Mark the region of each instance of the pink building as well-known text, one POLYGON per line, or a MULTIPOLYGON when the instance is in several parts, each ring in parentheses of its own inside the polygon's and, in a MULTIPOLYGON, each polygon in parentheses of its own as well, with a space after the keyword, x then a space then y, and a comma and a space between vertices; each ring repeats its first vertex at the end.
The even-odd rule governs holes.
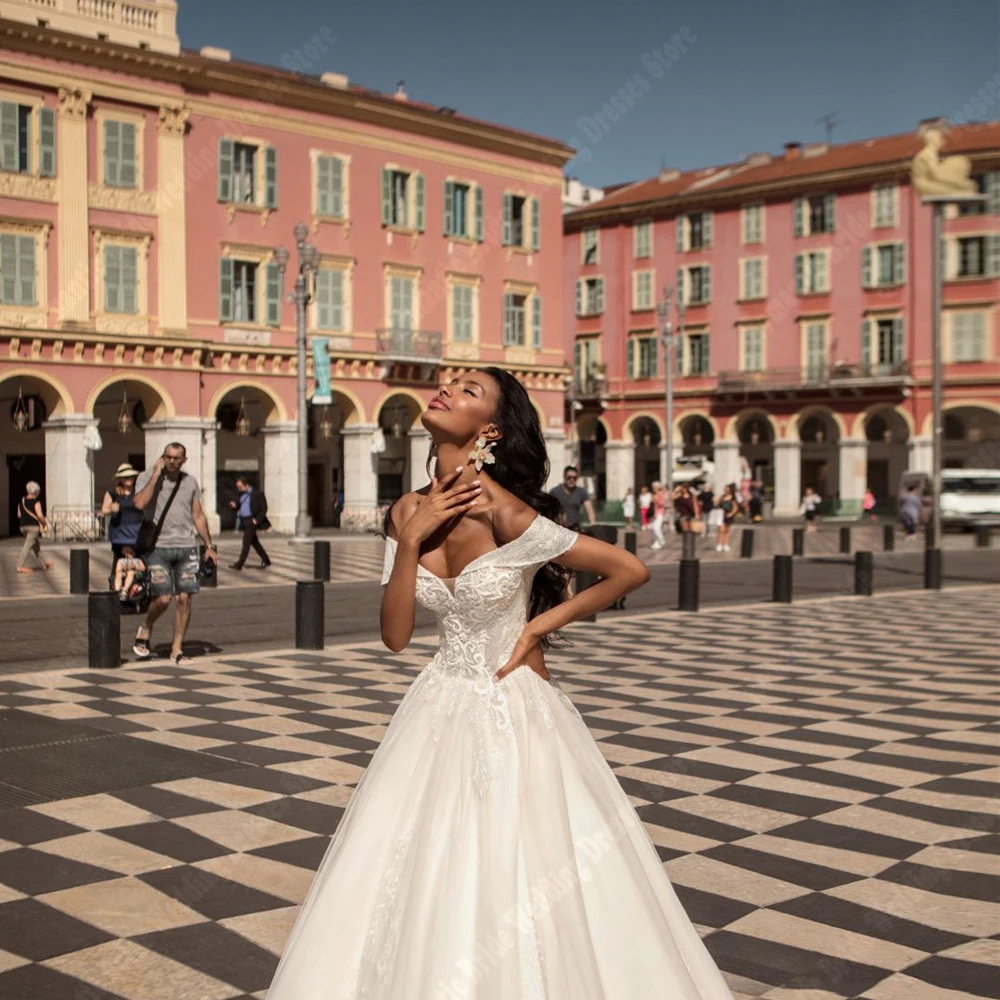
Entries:
MULTIPOLYGON (((602 201, 565 215, 567 348, 574 353, 575 372, 568 446, 602 498, 617 501, 625 491, 664 476, 664 373, 657 314, 664 284, 674 287, 670 316, 678 332, 678 289, 686 307, 678 347, 673 435, 676 454, 703 455, 715 465, 710 477, 718 486, 754 474, 772 491, 776 513, 795 513, 803 488, 811 485, 847 513, 857 511, 867 484, 882 499, 894 498, 902 471, 929 469, 931 460, 932 218, 909 187, 909 164, 922 142, 911 134, 833 146, 788 144, 780 157, 758 152, 741 163, 687 172, 664 170, 659 176, 612 190, 602 201)), ((1000 279, 1000 122, 955 128, 948 135, 946 152, 967 154, 987 202, 969 209, 950 209, 944 227, 943 347, 945 364, 945 464, 969 467, 1000 467, 1000 347, 996 318, 1000 279)))
MULTIPOLYGON (((451 110, 364 90, 334 72, 312 77, 234 61, 223 49, 181 52, 174 31, 174 0, 83 6, 65 0, 2 0, 0 9, 0 354, 0 532, 8 530, 14 505, 29 478, 42 482, 48 507, 64 525, 86 520, 122 460, 144 466, 172 439, 183 442, 211 509, 226 517, 235 474, 249 471, 266 488, 275 526, 289 530, 296 511, 295 307, 287 299, 295 277, 294 225, 302 220, 321 257, 308 315, 310 375, 329 358, 333 401, 310 407, 309 507, 318 524, 333 523, 338 494, 344 492, 346 526, 374 525, 377 505, 424 483, 428 440, 417 419, 439 382, 477 365, 498 364, 514 370, 533 394, 557 469, 563 461, 562 167, 573 151, 559 142, 464 117, 451 110), (292 252, 283 284, 272 251, 282 244, 292 252)), ((331 41, 318 32, 312 48, 325 53, 331 41)))

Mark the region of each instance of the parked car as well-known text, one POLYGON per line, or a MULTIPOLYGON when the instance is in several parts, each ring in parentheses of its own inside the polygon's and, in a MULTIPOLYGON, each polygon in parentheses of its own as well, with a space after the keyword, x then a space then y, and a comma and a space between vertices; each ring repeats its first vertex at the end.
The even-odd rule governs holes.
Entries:
MULTIPOLYGON (((944 528, 950 527, 963 529, 985 524, 1000 526, 1000 469, 943 469, 941 488, 941 521, 944 528)), ((913 483, 921 484, 925 507, 929 511, 932 505, 930 475, 923 472, 905 472, 901 479, 899 495, 903 495, 913 483)))

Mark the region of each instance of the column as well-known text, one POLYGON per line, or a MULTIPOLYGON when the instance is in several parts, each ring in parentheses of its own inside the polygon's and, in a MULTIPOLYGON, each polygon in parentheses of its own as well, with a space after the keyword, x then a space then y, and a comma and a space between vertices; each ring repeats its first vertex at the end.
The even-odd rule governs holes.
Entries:
POLYGON ((56 522, 61 509, 73 509, 77 515, 93 509, 95 488, 90 453, 84 444, 86 429, 97 426, 98 420, 91 415, 79 414, 51 418, 43 425, 46 466, 46 478, 43 504, 49 518, 56 522))
MULTIPOLYGON (((914 438, 908 443, 909 449, 909 462, 907 471, 922 472, 930 475, 933 471, 933 440, 931 436, 919 436, 914 438)), ((898 484, 892 483, 891 487, 895 489, 898 484)))
POLYGON ((377 515, 377 455, 371 451, 372 434, 378 425, 374 423, 345 426, 341 432, 344 444, 344 480, 345 507, 342 519, 342 527, 347 530, 381 529, 377 515))
POLYGON ((210 532, 217 534, 220 530, 220 521, 217 508, 216 429, 215 420, 196 417, 173 417, 165 420, 151 420, 144 425, 146 466, 150 469, 169 444, 178 443, 184 446, 188 457, 182 470, 197 479, 202 495, 202 506, 206 514, 210 532))
POLYGON ((726 485, 732 483, 739 483, 741 478, 740 457, 739 451, 740 447, 738 442, 723 441, 713 443, 713 462, 715 470, 713 474, 713 486, 716 494, 720 495, 726 485))
POLYGON ((775 498, 773 514, 777 517, 791 517, 797 515, 801 502, 801 449, 799 440, 779 440, 774 443, 775 481, 775 498))
POLYGON ((87 323, 90 319, 90 262, 88 216, 88 187, 87 110, 92 94, 77 88, 60 87, 57 138, 57 210, 59 297, 59 317, 62 322, 87 323))
POLYGON ((862 502, 867 484, 867 441, 859 439, 842 439, 839 448, 839 483, 840 505, 838 513, 847 516, 860 516, 862 509, 862 502))
POLYGON ((430 478, 427 473, 427 461, 431 443, 430 433, 421 424, 416 424, 408 430, 408 452, 409 490, 414 491, 430 483, 430 478))
POLYGON ((290 534, 294 532, 298 506, 298 478, 296 473, 298 458, 298 430, 296 421, 270 423, 261 429, 264 440, 264 468, 261 483, 268 501, 268 517, 276 531, 290 534))
POLYGON ((159 111, 157 150, 158 154, 158 173, 157 200, 159 221, 158 234, 158 274, 156 306, 150 299, 149 310, 157 309, 160 331, 168 333, 187 330, 186 249, 186 195, 184 153, 184 136, 189 110, 183 107, 162 106, 159 111))
POLYGON ((635 468, 635 443, 628 441, 610 441, 605 444, 606 488, 608 501, 612 503, 623 500, 627 489, 634 488, 635 468))
POLYGON ((543 435, 549 462, 549 475, 543 489, 549 490, 562 482, 564 468, 568 464, 566 442, 566 435, 564 429, 543 429, 543 435))

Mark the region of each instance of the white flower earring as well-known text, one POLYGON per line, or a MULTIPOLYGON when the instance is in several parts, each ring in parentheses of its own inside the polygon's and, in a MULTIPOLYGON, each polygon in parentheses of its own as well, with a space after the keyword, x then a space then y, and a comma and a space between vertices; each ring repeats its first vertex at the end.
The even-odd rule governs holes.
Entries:
POLYGON ((492 452, 496 442, 488 442, 484 435, 480 435, 477 439, 475 447, 468 455, 469 460, 473 462, 477 473, 481 471, 484 464, 494 464, 496 460, 495 456, 492 452))

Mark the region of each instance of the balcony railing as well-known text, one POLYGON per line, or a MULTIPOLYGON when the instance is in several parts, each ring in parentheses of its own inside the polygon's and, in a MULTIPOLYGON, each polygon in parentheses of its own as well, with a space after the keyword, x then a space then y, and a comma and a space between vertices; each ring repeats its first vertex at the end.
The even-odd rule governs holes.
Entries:
POLYGON ((574 398, 579 400, 599 398, 605 393, 607 381, 603 374, 596 374, 582 375, 574 378, 572 387, 574 398))
POLYGON ((442 355, 442 333, 437 331, 414 330, 402 328, 382 328, 376 330, 377 353, 386 361, 425 364, 440 362, 442 355))
POLYGON ((793 389, 828 388, 832 390, 837 388, 852 389, 863 388, 868 385, 900 383, 908 381, 911 374, 910 363, 905 361, 891 364, 845 364, 823 365, 756 371, 724 371, 719 373, 716 391, 721 393, 732 392, 764 392, 793 389))

